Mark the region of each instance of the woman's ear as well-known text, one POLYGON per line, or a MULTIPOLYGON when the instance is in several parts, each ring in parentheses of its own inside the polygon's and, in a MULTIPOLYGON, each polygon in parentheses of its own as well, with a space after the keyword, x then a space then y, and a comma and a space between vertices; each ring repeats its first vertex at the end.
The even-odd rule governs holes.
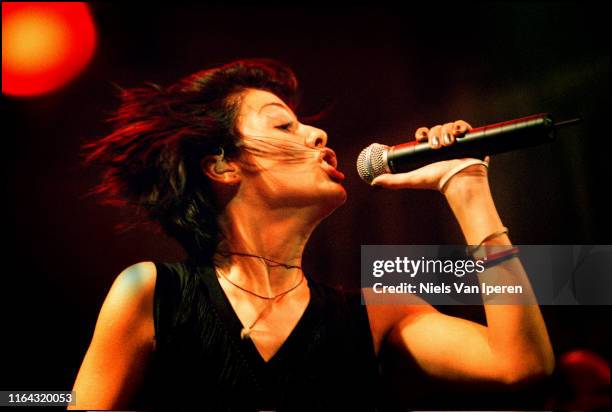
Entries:
POLYGON ((224 156, 223 150, 220 155, 210 155, 203 157, 200 163, 202 170, 206 176, 214 182, 235 185, 239 183, 240 181, 239 167, 236 162, 228 161, 224 156))

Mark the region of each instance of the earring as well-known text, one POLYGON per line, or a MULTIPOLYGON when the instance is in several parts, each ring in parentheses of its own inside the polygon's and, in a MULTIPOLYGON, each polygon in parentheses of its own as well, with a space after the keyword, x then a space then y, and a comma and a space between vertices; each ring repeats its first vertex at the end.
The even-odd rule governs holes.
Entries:
POLYGON ((221 163, 223 162, 224 158, 224 150, 222 146, 220 149, 220 154, 216 156, 215 171, 217 173, 221 173, 221 163))

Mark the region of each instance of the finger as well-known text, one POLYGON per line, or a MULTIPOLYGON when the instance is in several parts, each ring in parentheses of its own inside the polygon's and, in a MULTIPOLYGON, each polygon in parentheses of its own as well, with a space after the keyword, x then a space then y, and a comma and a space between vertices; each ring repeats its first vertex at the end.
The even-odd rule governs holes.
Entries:
POLYGON ((441 140, 442 146, 450 146, 453 142, 454 144, 455 139, 452 133, 452 131, 454 123, 447 123, 442 126, 441 133, 441 135, 442 139, 441 140))
POLYGON ((429 129, 426 127, 420 127, 420 128, 416 130, 415 135, 416 140, 419 142, 427 141, 428 139, 428 135, 429 129))
POLYGON ((488 156, 485 156, 484 161, 488 166, 490 163, 490 156, 486 155, 488 156))
POLYGON ((468 123, 462 120, 458 120, 458 121, 453 122, 452 131, 454 135, 455 136, 459 136, 464 134, 473 128, 472 127, 469 123, 468 123))
POLYGON ((441 147, 441 131, 442 127, 441 125, 437 125, 430 129, 428 133, 429 145, 434 149, 441 147))
POLYGON ((390 189, 415 188, 429 188, 430 185, 426 176, 421 173, 415 173, 419 170, 410 172, 397 174, 384 174, 377 177, 371 182, 372 186, 381 186, 390 189))

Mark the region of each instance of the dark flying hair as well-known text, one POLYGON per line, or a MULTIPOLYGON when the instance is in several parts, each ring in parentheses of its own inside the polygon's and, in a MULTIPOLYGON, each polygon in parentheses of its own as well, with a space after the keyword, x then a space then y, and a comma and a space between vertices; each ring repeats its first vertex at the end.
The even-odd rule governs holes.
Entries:
POLYGON ((121 206, 134 206, 140 213, 134 223, 155 222, 170 236, 177 239, 191 258, 211 258, 219 239, 219 229, 217 223, 218 208, 214 200, 210 182, 201 170, 200 161, 204 156, 219 154, 221 147, 228 158, 237 154, 240 137, 235 125, 240 93, 250 88, 271 91, 293 108, 297 105, 298 89, 297 79, 291 69, 279 62, 267 59, 249 59, 236 61, 191 75, 168 87, 149 84, 139 88, 121 89, 120 95, 122 102, 114 116, 109 119, 113 125, 113 131, 107 136, 84 146, 86 164, 95 164, 102 167, 101 181, 92 192, 101 196, 105 203, 121 206))

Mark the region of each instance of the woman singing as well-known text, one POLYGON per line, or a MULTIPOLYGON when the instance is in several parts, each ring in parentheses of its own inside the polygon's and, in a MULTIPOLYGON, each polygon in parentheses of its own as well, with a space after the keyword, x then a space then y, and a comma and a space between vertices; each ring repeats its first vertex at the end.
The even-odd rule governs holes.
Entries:
MULTIPOLYGON (((485 305, 487 326, 442 314, 430 305, 361 305, 360 294, 345 293, 316 282, 302 270, 302 252, 316 225, 346 201, 346 191, 325 131, 301 123, 294 113, 298 84, 292 70, 277 62, 266 60, 243 60, 197 73, 169 87, 148 86, 123 92, 123 103, 114 118, 115 128, 110 135, 88 146, 88 161, 105 166, 98 192, 114 203, 136 206, 149 221, 156 222, 183 246, 189 258, 179 263, 140 262, 126 269, 117 277, 101 309, 92 340, 74 384, 78 409, 116 409, 141 406, 137 402, 159 409, 372 410, 377 405, 378 353, 386 344, 406 349, 427 374, 457 381, 515 383, 551 373, 554 359, 546 328, 534 298, 532 305, 485 305)), ((389 188, 441 189, 460 225, 468 245, 511 245, 489 191, 486 162, 463 159, 436 163, 410 173, 379 176, 372 184, 389 188)), ((416 137, 436 148, 449 145, 471 127, 464 121, 417 130, 416 137)), ((516 255, 496 266, 504 275, 528 284, 521 262, 516 255)))

